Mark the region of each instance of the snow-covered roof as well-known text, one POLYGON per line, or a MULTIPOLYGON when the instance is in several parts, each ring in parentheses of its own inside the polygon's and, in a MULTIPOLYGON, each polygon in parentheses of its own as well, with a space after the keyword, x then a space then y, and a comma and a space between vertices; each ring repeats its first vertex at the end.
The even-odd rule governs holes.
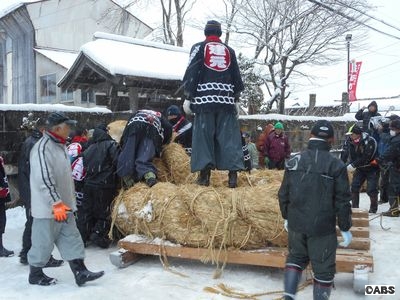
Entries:
POLYGON ((80 88, 87 84, 101 84, 112 81, 115 84, 126 80, 126 86, 139 86, 144 87, 146 82, 146 84, 155 88, 168 87, 172 90, 176 90, 180 85, 189 60, 189 49, 138 39, 112 34, 98 32, 94 34, 94 40, 83 45, 77 58, 71 67, 59 82, 58 85, 62 87, 71 87, 80 88))
POLYGON ((78 55, 77 53, 73 53, 69 51, 56 50, 44 49, 35 48, 34 50, 44 56, 68 70, 73 64, 76 59, 78 55))
POLYGON ((75 112, 82 112, 103 113, 112 113, 109 109, 102 107, 96 107, 88 108, 76 106, 72 106, 60 104, 39 104, 28 103, 24 104, 0 104, 0 111, 48 111, 48 112, 52 111, 75 112))
POLYGON ((94 62, 113 75, 127 75, 163 79, 180 80, 182 79, 189 60, 189 50, 184 48, 122 36, 104 33, 94 33, 95 40, 87 43, 81 47, 81 51, 94 62))
POLYGON ((291 121, 315 121, 324 119, 324 120, 340 122, 350 122, 355 121, 355 114, 353 113, 348 113, 342 116, 330 117, 305 116, 297 116, 277 114, 267 114, 245 115, 241 116, 240 114, 239 119, 246 120, 277 120, 286 121, 284 120, 291 121))
POLYGON ((19 8, 20 7, 25 4, 43 1, 44 0, 27 0, 23 1, 19 0, 1 0, 0 3, 0 18, 2 18, 6 15, 19 8))

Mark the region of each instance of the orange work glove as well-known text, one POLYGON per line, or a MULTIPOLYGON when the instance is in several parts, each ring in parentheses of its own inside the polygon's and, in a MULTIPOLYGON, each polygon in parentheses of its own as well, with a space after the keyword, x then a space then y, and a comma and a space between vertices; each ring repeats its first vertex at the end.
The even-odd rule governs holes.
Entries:
POLYGON ((370 164, 372 166, 378 166, 378 163, 376 159, 375 159, 371 161, 370 164))
POLYGON ((53 213, 55 221, 60 222, 66 221, 67 219, 67 212, 71 212, 71 208, 66 205, 61 201, 59 201, 53 204, 53 213))

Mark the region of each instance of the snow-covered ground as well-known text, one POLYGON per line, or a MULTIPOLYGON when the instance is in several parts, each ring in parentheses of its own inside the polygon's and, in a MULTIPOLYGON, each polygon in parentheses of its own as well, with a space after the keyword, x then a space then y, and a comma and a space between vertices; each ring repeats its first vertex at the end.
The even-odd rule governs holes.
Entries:
MULTIPOLYGON (((56 277, 59 281, 56 285, 45 287, 30 285, 27 280, 29 267, 19 264, 18 256, 21 246, 21 238, 25 220, 24 209, 19 207, 7 211, 8 220, 4 237, 4 243, 7 248, 15 251, 16 255, 10 258, 0 258, 0 299, 75 299, 108 299, 163 300, 172 299, 231 299, 219 294, 215 294, 205 291, 205 287, 215 287, 222 283, 234 290, 246 294, 255 294, 283 290, 283 271, 279 269, 240 265, 227 265, 219 279, 213 279, 215 266, 199 262, 179 259, 169 259, 170 270, 164 269, 158 257, 154 256, 145 257, 134 264, 121 270, 110 263, 109 254, 118 248, 115 246, 107 250, 91 247, 86 248, 86 264, 91 271, 105 270, 105 275, 96 281, 87 283, 84 287, 77 287, 67 263, 59 268, 52 268, 44 270, 48 275, 56 277)), ((400 255, 400 218, 389 218, 385 217, 382 224, 391 229, 386 231, 381 229, 378 218, 370 222, 371 240, 371 250, 374 257, 374 272, 369 275, 370 284, 380 285, 384 284, 397 286, 396 296, 370 296, 369 299, 400 299, 400 269, 397 265, 400 255)), ((332 291, 331 299, 363 299, 365 295, 358 295, 353 292, 353 275, 349 273, 337 273, 335 281, 336 289, 332 291)), ((298 299, 312 299, 312 286, 308 286, 298 293, 298 299)), ((361 208, 369 208, 368 197, 362 193, 361 202, 361 208)), ((250 299, 276 299, 281 296, 277 294, 260 296, 250 299)), ((379 206, 378 213, 388 209, 388 204, 379 206)), ((55 257, 60 258, 59 254, 55 250, 55 257)))

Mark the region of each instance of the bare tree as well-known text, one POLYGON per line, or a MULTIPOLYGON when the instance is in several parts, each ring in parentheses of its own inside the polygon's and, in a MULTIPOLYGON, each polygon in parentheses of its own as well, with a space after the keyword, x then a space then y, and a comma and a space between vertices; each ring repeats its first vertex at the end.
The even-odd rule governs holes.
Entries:
POLYGON ((285 100, 289 95, 287 87, 289 77, 296 73, 299 65, 327 65, 341 60, 345 33, 358 29, 365 20, 364 12, 369 9, 366 0, 344 0, 340 1, 324 0, 325 4, 330 6, 333 10, 328 10, 317 4, 302 0, 248 0, 242 4, 236 23, 239 32, 247 37, 246 43, 254 42, 255 51, 254 57, 260 63, 267 67, 269 74, 267 89, 271 97, 268 106, 270 110, 275 100, 278 104, 279 113, 284 113, 285 100), (342 16, 344 15, 353 18, 356 22, 342 16))
POLYGON ((164 42, 172 45, 183 46, 183 36, 185 20, 187 14, 196 2, 195 0, 160 0, 162 11, 163 27, 162 25, 164 36, 164 42))

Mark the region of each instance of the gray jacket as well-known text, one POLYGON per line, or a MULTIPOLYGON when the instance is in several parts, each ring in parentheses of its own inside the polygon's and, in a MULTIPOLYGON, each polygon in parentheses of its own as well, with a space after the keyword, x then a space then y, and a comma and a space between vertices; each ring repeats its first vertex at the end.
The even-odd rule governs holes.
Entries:
POLYGON ((71 173, 71 167, 65 145, 47 131, 40 140, 35 144, 30 153, 30 177, 31 199, 31 210, 33 218, 53 218, 52 205, 56 202, 61 200, 74 211, 76 211, 76 200, 74 194, 74 185, 71 173))

